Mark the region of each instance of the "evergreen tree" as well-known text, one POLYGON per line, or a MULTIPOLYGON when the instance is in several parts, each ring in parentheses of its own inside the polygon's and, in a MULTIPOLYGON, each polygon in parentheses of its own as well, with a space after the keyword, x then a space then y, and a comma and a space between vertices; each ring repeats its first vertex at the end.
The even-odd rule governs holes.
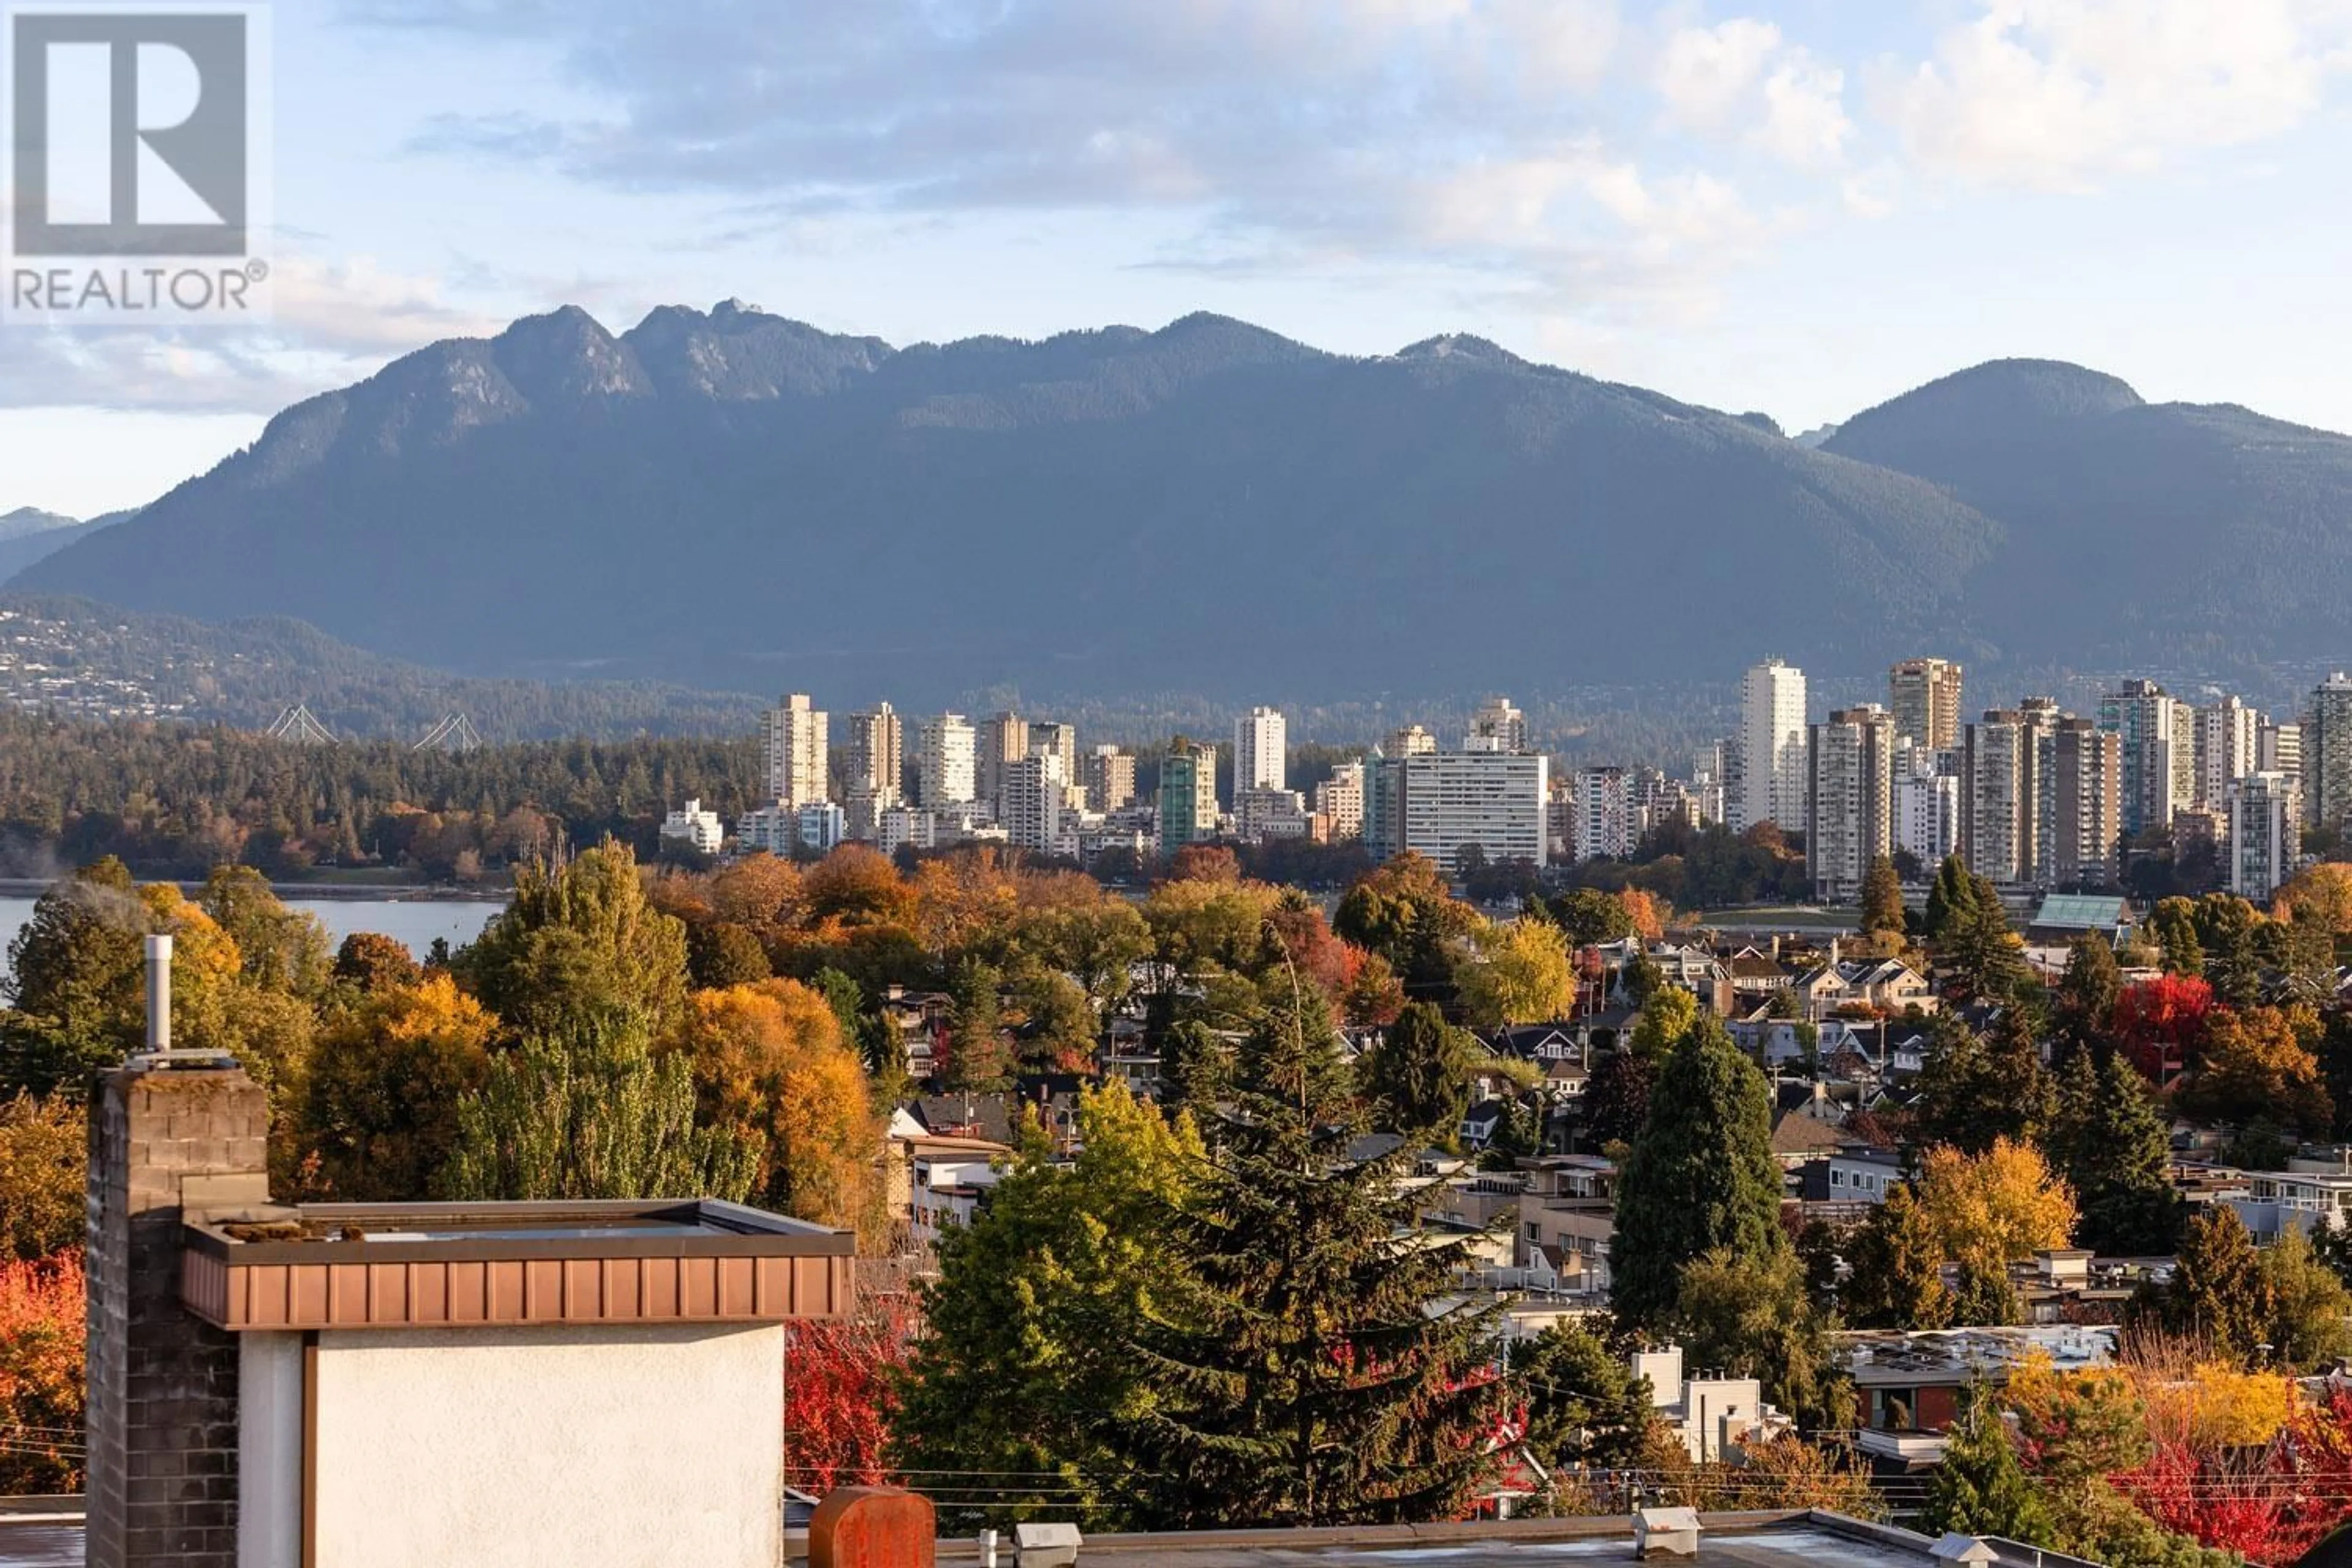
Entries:
POLYGON ((1181 1110, 1191 1109, 1198 1116, 1207 1117, 1230 1091, 1234 1075, 1234 1050, 1225 1038, 1197 1019, 1186 1018, 1172 1025, 1165 1033, 1161 1048, 1161 1102, 1171 1115, 1181 1110))
POLYGON ((2192 916, 2196 935, 2204 955, 2204 974, 2211 984, 2217 1000, 2237 1007, 2250 1007, 2261 1000, 2263 967, 2258 929, 2263 919, 2245 900, 2225 893, 2211 893, 2197 900, 2192 916))
POLYGON ((1951 1321, 1952 1303, 1941 1279, 1942 1256, 1933 1226, 1905 1186, 1895 1186, 1874 1210, 1848 1245, 1850 1276, 1840 1300, 1843 1318, 1857 1328, 1913 1330, 1943 1328, 1951 1321))
POLYGON ((1488 1461, 1482 1440, 1501 1391, 1477 1375, 1488 1354, 1491 1311, 1465 1308, 1430 1315, 1466 1254, 1461 1245, 1399 1249, 1393 1238, 1413 1224, 1414 1198, 1397 1184, 1398 1158, 1351 1163, 1345 1150, 1363 1126, 1325 1008, 1310 1004, 1272 1009, 1244 1049, 1231 1110, 1218 1113, 1213 1152, 1183 1210, 1171 1218, 1160 1266, 1167 1280, 1141 1314, 1141 1397, 1107 1428, 1136 1513, 1167 1529, 1235 1524, 1299 1526, 1448 1518, 1463 1506, 1488 1461))
POLYGON ((1527 1409, 1527 1441, 1539 1460, 1549 1467, 1631 1468, 1639 1465, 1654 1416, 1648 1379, 1633 1377, 1626 1362, 1581 1322, 1563 1320, 1511 1352, 1510 1380, 1527 1409))
POLYGON ((2201 1337, 2221 1355, 2242 1361, 2250 1360, 2270 1329, 2273 1306, 2252 1237, 2232 1207, 2216 1204, 2189 1223, 2178 1256, 2175 1275, 2167 1289, 2162 1312, 2168 1328, 2201 1337))
POLYGON ((1582 1107, 1586 1134, 1597 1147, 1618 1142, 1631 1143, 1646 1122, 1657 1067, 1651 1058, 1620 1047, 1593 1068, 1582 1107))
POLYGON ((2151 1256, 2170 1253, 2178 1240, 2183 1205, 2171 1181, 2168 1129, 2143 1079, 2117 1054, 2095 1066, 2088 1053, 2077 1053, 2068 1063, 2060 1084, 2055 1119, 2046 1140, 2050 1160, 2075 1192, 2080 1210, 2076 1244, 2110 1255, 2151 1256))
POLYGON ((949 1059, 944 1076, 947 1087, 962 1092, 997 1091, 1010 1085, 1011 1058, 1003 1037, 1000 1005, 1002 973, 978 958, 967 958, 956 966, 950 987, 951 1001, 948 1017, 949 1059))
POLYGON ((1932 1477, 1920 1529, 1929 1534, 1956 1533, 1971 1536, 1995 1536, 2026 1544, 2046 1546, 2053 1543, 2052 1523, 2039 1492, 2025 1472, 2015 1444, 1985 1387, 1973 1383, 1966 1392, 1959 1418, 1949 1429, 1946 1457, 1932 1477))
POLYGON ((2000 1136, 2021 1142, 2039 1135, 2051 1118, 2053 1091, 2025 1016, 2017 1008, 2005 1009, 1990 1037, 1976 1035, 1954 1014, 1938 1014, 1929 1022, 1929 1053, 1919 1076, 1915 1141, 1921 1145, 1948 1144, 1973 1154, 1986 1152, 2000 1136))
POLYGON ((1472 1073, 1481 1053, 1476 1038, 1467 1031, 1448 1024, 1437 1007, 1425 1002, 1407 1004, 1376 1046, 1360 1059, 1360 1091, 1370 1103, 1375 1127, 1411 1137, 1432 1136, 1450 1142, 1455 1136, 1469 1100, 1472 1073))
POLYGON ((1986 879, 1964 873, 1967 893, 1948 903, 1942 936, 1934 942, 1937 958, 1964 996, 2002 1002, 2011 1006, 2032 1005, 2039 1001, 2040 984, 2026 963, 1997 890, 1986 879))
POLYGON ((1860 930, 1866 936, 1901 937, 1906 930, 1906 912, 1900 877, 1891 858, 1883 855, 1873 859, 1862 885, 1860 930))
POLYGON ((1972 915, 1975 905, 1975 883, 1956 854, 1943 860, 1930 887, 1924 919, 1924 932, 1931 942, 1943 942, 1958 922, 1972 915))
POLYGON ((2161 950, 2163 967, 2167 973, 2185 978, 2202 978, 2206 968, 2204 951, 2197 931, 2194 901, 2181 898, 2165 898, 2156 904, 2149 921, 2150 932, 2161 950))
POLYGON ((445 1196, 457 1201, 708 1197, 740 1202, 751 1196, 761 1170, 765 1143, 756 1136, 696 1127, 696 1091, 685 1052, 651 1053, 647 1026, 641 1015, 605 1014, 572 1021, 562 1034, 530 1036, 490 1062, 482 1089, 458 1102, 455 1144, 439 1183, 445 1196))
POLYGON ((1717 1247, 1761 1260, 1786 1251, 1789 1243, 1779 1218, 1783 1175, 1770 1147, 1770 1091, 1760 1071, 1738 1050, 1717 1019, 1708 1015, 1668 1054, 1652 1097, 1649 1118, 1634 1142, 1621 1175, 1612 1255, 1612 1300, 1621 1321, 1638 1330, 1660 1328, 1674 1310, 1685 1266, 1717 1247))
POLYGON ((2120 969, 2109 941, 2096 932, 2084 932, 2072 942, 2066 968, 2055 990, 2053 1015, 2060 1051, 2066 1056, 2086 1051, 2105 1054, 2113 1048, 2112 1022, 2122 985, 2120 969))
POLYGON ((1959 1263, 1950 1294, 1950 1313, 1953 1325, 1966 1327, 2001 1327, 2016 1325, 2021 1318, 2021 1307, 2005 1267, 1970 1258, 1959 1263))

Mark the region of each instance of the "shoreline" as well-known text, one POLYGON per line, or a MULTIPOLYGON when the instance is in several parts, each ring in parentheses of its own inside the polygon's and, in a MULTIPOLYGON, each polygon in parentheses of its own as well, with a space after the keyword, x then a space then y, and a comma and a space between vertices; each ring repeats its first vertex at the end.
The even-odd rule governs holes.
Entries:
MULTIPOLYGON (((458 887, 413 884, 363 885, 346 883, 271 882, 269 890, 281 900, 321 901, 499 903, 511 901, 511 889, 471 889, 458 887)), ((60 879, 0 878, 0 898, 37 899, 60 879)), ((199 893, 204 885, 201 880, 171 879, 186 894, 199 893)))

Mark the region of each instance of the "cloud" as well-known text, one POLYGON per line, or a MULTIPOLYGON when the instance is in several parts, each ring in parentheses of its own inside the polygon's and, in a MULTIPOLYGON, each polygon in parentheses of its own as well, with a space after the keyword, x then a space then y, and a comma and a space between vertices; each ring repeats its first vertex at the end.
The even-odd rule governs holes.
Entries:
MULTIPOLYGON (((374 26, 437 29, 553 50, 594 112, 581 118, 441 118, 422 130, 419 151, 543 166, 611 189, 708 194, 728 205, 730 235, 794 224, 1023 212, 1171 216, 1189 237, 1149 263, 1229 274, 1282 268, 1450 268, 1508 289, 1592 277, 1595 257, 1613 252, 1606 286, 1640 292, 1646 276, 1688 284, 1692 247, 1752 226, 1738 195, 1716 170, 1650 164, 1622 139, 1622 75, 1633 38, 1612 0, 804 0, 787 7, 716 3, 649 7, 630 0, 505 7, 468 0, 370 0, 355 16, 374 26)), ((1825 124, 1821 98, 1843 79, 1783 47, 1749 83, 1759 141, 1777 156, 1811 158, 1838 140, 1842 110, 1825 124)))
POLYGON ((1968 184, 2084 191, 2106 175, 2153 171, 2189 154, 2255 142, 2287 132, 2321 110, 2329 78, 2343 68, 2352 21, 2340 0, 1979 0, 1982 14, 1942 32, 1928 60, 1909 67, 1883 62, 1872 75, 1873 110, 1896 134, 1907 159, 1927 172, 1968 184))
POLYGON ((435 280, 385 272, 366 257, 331 262, 304 253, 282 253, 275 259, 272 323, 262 327, 136 328, 11 326, 0 331, 0 407, 71 406, 199 413, 273 413, 295 400, 372 374, 385 360, 439 338, 496 331, 500 322, 444 303, 435 280))
POLYGON ((1843 107, 1844 73, 1801 46, 1786 43, 1777 24, 1743 16, 1708 26, 1682 26, 1669 34, 1658 52, 1651 80, 1673 124, 1705 135, 1732 135, 1783 163, 1803 168, 1835 163, 1853 127, 1843 107))

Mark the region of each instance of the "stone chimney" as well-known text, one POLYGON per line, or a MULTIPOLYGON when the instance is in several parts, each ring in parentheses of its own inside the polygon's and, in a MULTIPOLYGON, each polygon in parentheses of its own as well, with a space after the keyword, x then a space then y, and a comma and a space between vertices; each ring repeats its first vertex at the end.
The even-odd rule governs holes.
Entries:
POLYGON ((88 1568, 236 1568, 239 1350, 235 1336, 197 1319, 181 1304, 182 1209, 267 1202, 268 1093, 234 1065, 193 1065, 146 1056, 106 1076, 91 1107, 88 1181, 88 1568))

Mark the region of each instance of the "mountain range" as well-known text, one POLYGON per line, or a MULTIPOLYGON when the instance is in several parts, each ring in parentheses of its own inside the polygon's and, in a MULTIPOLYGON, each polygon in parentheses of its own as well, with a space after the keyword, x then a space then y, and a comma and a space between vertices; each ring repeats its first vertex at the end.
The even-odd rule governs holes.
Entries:
POLYGON ((132 510, 115 511, 85 521, 26 506, 0 515, 0 584, 26 567, 86 535, 134 515, 132 510))
POLYGON ((2352 573, 2352 440, 2223 405, 2150 405, 2116 378, 2056 362, 1999 361, 1952 375, 1797 440, 1773 424, 1523 360, 1475 337, 1433 338, 1380 357, 1339 356, 1212 314, 1166 325, 908 346, 835 334, 730 302, 707 312, 667 306, 617 336, 576 308, 521 320, 493 339, 442 342, 276 416, 257 443, 119 524, 91 531, 21 570, 11 585, 202 618, 295 616, 365 649, 469 674, 653 678, 711 688, 820 690, 837 706, 885 694, 911 706, 994 685, 1057 692, 1355 695, 1544 688, 1595 680, 1722 680, 1763 654, 1854 674, 1924 650, 1993 665, 2321 659, 2342 648, 2352 573))

